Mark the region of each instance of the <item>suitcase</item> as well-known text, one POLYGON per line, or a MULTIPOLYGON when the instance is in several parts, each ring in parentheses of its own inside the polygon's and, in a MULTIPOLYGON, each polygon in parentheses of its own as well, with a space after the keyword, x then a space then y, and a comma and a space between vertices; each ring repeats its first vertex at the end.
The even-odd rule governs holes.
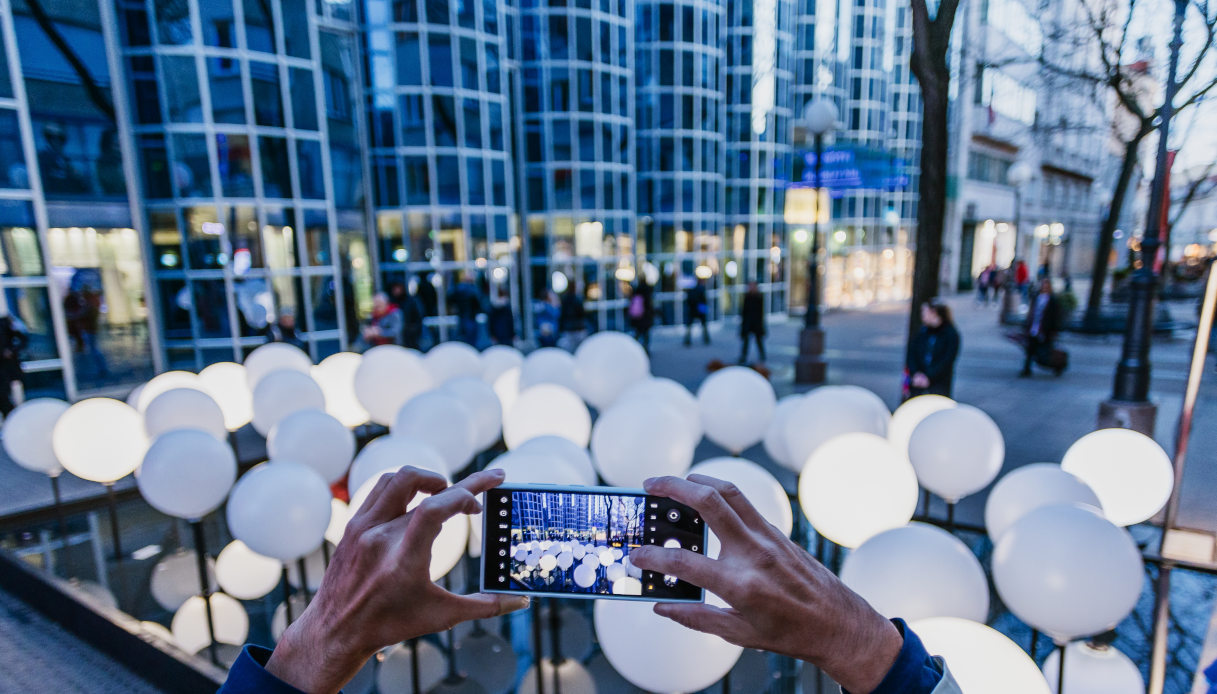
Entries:
POLYGON ((1053 370, 1059 376, 1068 368, 1069 360, 1068 352, 1058 348, 1046 348, 1040 350, 1036 357, 1036 363, 1043 367, 1053 370))

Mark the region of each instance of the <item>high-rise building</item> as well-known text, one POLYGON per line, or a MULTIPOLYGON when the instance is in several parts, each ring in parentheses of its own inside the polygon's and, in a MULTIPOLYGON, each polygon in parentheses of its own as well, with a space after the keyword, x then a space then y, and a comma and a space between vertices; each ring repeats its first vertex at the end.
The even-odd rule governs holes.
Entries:
MULTIPOLYGON (((917 135, 915 89, 907 78, 907 23, 896 0, 627 0, 419 2, 415 0, 0 0, 0 304, 32 337, 25 361, 29 388, 67 394, 117 393, 161 370, 239 359, 273 335, 296 341, 316 359, 361 345, 375 291, 406 288, 426 313, 422 344, 452 337, 457 324, 451 291, 464 278, 480 291, 482 304, 511 306, 519 335, 534 337, 533 311, 565 293, 586 307, 589 329, 626 328, 631 284, 653 284, 658 324, 685 321, 685 289, 704 280, 711 320, 732 315, 748 282, 758 282, 770 312, 784 312, 805 302, 806 229, 788 223, 786 193, 796 169, 795 126, 806 100, 824 94, 839 103, 843 126, 830 147, 878 160, 913 159, 917 135)), ((907 188, 833 187, 828 304, 854 304, 900 295, 851 287, 859 248, 874 256, 905 247, 912 208, 907 188)))

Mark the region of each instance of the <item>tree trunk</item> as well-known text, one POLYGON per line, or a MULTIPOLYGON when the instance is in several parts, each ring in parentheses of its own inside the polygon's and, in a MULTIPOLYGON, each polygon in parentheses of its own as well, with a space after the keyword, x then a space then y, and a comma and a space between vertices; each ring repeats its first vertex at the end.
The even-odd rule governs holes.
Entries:
POLYGON ((1085 314, 1083 320, 1083 329, 1087 331, 1100 331, 1102 325, 1101 312, 1104 287, 1106 283, 1109 260, 1113 245, 1114 237, 1137 163, 1139 146, 1142 141, 1152 130, 1143 126, 1138 132, 1126 145, 1122 165, 1111 200, 1108 212, 1096 241, 1096 248, 1091 277, 1091 285, 1085 314))
POLYGON ((920 306, 938 295, 940 287, 941 261, 946 210, 948 155, 948 98, 949 70, 944 57, 940 60, 930 56, 918 56, 915 50, 913 58, 913 70, 920 84, 923 109, 923 130, 920 160, 920 183, 911 307, 908 326, 910 342, 921 327, 920 306))

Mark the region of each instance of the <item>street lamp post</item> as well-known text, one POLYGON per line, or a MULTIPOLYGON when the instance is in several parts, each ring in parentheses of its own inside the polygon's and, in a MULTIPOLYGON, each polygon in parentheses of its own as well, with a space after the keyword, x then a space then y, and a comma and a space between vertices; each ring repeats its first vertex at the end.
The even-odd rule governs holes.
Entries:
POLYGON ((1150 352, 1158 283, 1155 268, 1160 242, 1162 212, 1164 207, 1169 163, 1168 150, 1174 98, 1177 92, 1177 77, 1183 26, 1188 0, 1176 0, 1168 72, 1158 136, 1156 166, 1141 245, 1140 267, 1133 272, 1130 285, 1130 298, 1121 358, 1116 368, 1112 398, 1100 404, 1098 427, 1124 426, 1152 436, 1156 418, 1156 406, 1149 399, 1151 373, 1150 352))
MULTIPOLYGON (((1022 191, 1025 185, 1030 182, 1034 175, 1033 167, 1025 161, 1021 160, 1012 164, 1007 174, 1007 181, 1013 187, 1014 197, 1013 225, 1014 229, 1013 259, 1018 260, 1020 240, 1022 233, 1021 225, 1022 203, 1022 191)), ((1006 276, 1001 310, 999 314, 999 324, 1003 323, 1007 316, 1013 313, 1016 306, 1016 286, 1012 262, 1010 270, 1006 276)))
POLYGON ((803 125, 813 138, 815 155, 814 170, 816 198, 815 215, 808 264, 808 296, 804 327, 800 335, 800 350, 795 365, 795 382, 801 384, 816 384, 825 382, 827 365, 823 357, 824 345, 824 332, 820 326, 820 270, 819 265, 821 210, 822 193, 824 186, 822 178, 823 138, 837 127, 837 108, 830 100, 818 98, 806 104, 803 114, 803 125))

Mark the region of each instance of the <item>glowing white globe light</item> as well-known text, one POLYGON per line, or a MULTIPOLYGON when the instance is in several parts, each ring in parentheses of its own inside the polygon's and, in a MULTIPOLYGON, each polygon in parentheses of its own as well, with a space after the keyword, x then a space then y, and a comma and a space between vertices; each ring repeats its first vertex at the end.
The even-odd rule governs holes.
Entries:
POLYGON ((774 412, 762 441, 763 448, 773 461, 787 469, 794 469, 795 465, 786 442, 786 429, 788 421, 797 409, 804 395, 798 394, 783 396, 777 401, 774 412))
POLYGON ((653 612, 652 604, 644 602, 620 601, 596 601, 594 609, 594 621, 597 637, 608 661, 619 673, 636 686, 651 692, 695 692, 710 686, 719 680, 734 666, 743 649, 714 636, 691 630, 653 612))
MULTIPOLYGON (((149 580, 149 591, 156 603, 166 610, 175 611, 189 598, 202 592, 198 575, 197 556, 193 551, 179 550, 162 558, 152 569, 149 580)), ((209 556, 206 561, 209 588, 214 591, 217 587, 215 563, 209 556)))
POLYGON ((1154 516, 1167 502, 1173 489, 1174 475, 1170 458, 1157 442, 1141 433, 1125 429, 1103 429, 1084 436, 1069 448, 1062 461, 1062 470, 1078 477, 1093 489, 1102 504, 1105 516, 1117 525, 1127 526, 1142 522, 1154 516))
POLYGON ((216 578, 223 591, 241 600, 253 600, 263 597, 280 584, 283 565, 279 560, 261 555, 251 550, 241 540, 234 540, 223 549, 216 558, 215 566, 216 578))
POLYGON ((596 471, 591 459, 590 452, 567 439, 559 436, 549 435, 530 439, 515 449, 515 452, 560 458, 579 473, 580 483, 587 486, 594 486, 597 482, 596 471))
POLYGON ((482 371, 481 356, 475 348, 465 343, 457 341, 449 341, 435 346, 423 356, 424 364, 430 373, 435 387, 454 379, 464 377, 473 377, 480 378, 482 371))
POLYGON ((51 446, 54 428, 59 419, 69 408, 68 402, 51 398, 34 398, 17 406, 3 422, 1 443, 5 452, 22 468, 56 477, 63 469, 51 446))
POLYGON ((695 445, 703 436, 701 418, 696 397, 683 385, 669 378, 656 378, 652 377, 635 382, 624 390, 615 404, 638 402, 664 401, 674 406, 682 415, 685 421, 686 434, 695 445))
MULTIPOLYGON (((720 479, 734 484, 765 520, 776 527, 784 535, 789 535, 793 527, 793 514, 789 498, 780 483, 766 470, 753 462, 739 458, 722 457, 701 462, 693 466, 688 472, 720 479)), ((709 556, 717 558, 721 542, 711 529, 708 536, 707 551, 709 556)))
POLYGON ((695 443, 680 434, 683 423, 681 415, 673 406, 665 402, 657 401, 649 403, 630 403, 624 406, 612 408, 597 420, 591 436, 591 449, 600 474, 611 486, 640 487, 645 478, 662 475, 682 475, 692 463, 695 443))
POLYGON ((221 441, 227 441, 228 432, 222 410, 212 397, 205 392, 191 388, 176 388, 162 393, 153 399, 144 410, 144 421, 146 436, 150 441, 165 433, 178 429, 192 429, 205 431, 221 441))
POLYGON ((222 362, 205 367, 199 374, 199 383, 220 407, 224 417, 226 428, 230 431, 235 431, 250 423, 253 416, 253 406, 252 393, 246 375, 246 369, 243 365, 231 362, 222 362))
POLYGON ((547 383, 526 389, 506 411, 503 430, 504 440, 509 449, 514 449, 530 439, 547 435, 563 436, 581 447, 587 447, 590 439, 592 426, 590 414, 582 399, 571 390, 561 386, 547 383))
POLYGON ((131 473, 141 463, 148 444, 144 431, 143 420, 138 411, 121 401, 107 398, 90 398, 71 405, 56 421, 52 434, 52 446, 54 454, 67 471, 83 479, 104 483, 111 483, 131 473))
MULTIPOLYGON (((432 545, 429 569, 430 580, 435 581, 448 574, 460 561, 464 554, 468 540, 469 520, 464 514, 459 514, 446 520, 432 545)), ((357 513, 378 481, 379 477, 365 481, 362 487, 351 498, 350 510, 352 517, 357 513)), ((418 493, 408 505, 407 511, 412 510, 431 495, 424 493, 418 493)))
POLYGON ((314 469, 329 483, 334 483, 345 475, 355 455, 356 443, 354 435, 342 422, 326 412, 314 408, 294 412, 285 417, 271 430, 267 440, 268 458, 273 461, 286 460, 302 463, 314 469))
POLYGON ((908 444, 908 455, 921 485, 949 503, 954 503, 988 486, 1001 470, 1005 455, 1004 438, 996 423, 980 409, 967 405, 959 405, 927 415, 913 431, 908 444))
POLYGON ((1092 489, 1076 476, 1062 470, 1060 465, 1053 463, 1035 463, 1018 468, 1003 476, 992 489, 986 502, 984 520, 990 538, 995 544, 1012 524, 1031 511, 1046 505, 1077 503, 1087 504, 1101 510, 1101 503, 1092 489))
POLYGON ((939 411, 956 407, 957 403, 950 398, 938 395, 927 394, 911 398, 899 406, 892 415, 888 430, 887 437, 899 450, 907 452, 909 440, 917 426, 928 416, 939 411))
POLYGON ((468 465, 476 452, 476 428, 473 412, 456 397, 442 390, 431 390, 413 398, 403 406, 394 419, 392 429, 393 435, 403 435, 423 441, 432 446, 444 460, 449 474, 454 474, 468 465))
POLYGON ((367 444, 356 457, 349 471, 347 487, 352 494, 363 486, 367 480, 380 477, 382 473, 395 471, 404 466, 411 466, 438 473, 447 477, 447 465, 439 453, 429 444, 421 440, 403 435, 380 436, 367 444))
MULTIPOLYGON (((1146 686, 1138 667, 1124 654, 1111 646, 1096 646, 1083 642, 1074 642, 1066 646, 1066 656, 1064 694, 1144 694, 1146 686)), ((1043 664, 1042 671, 1053 694, 1058 694, 1060 649, 1053 649, 1043 664)))
POLYGON ((908 626, 919 636, 929 653, 942 657, 962 692, 982 692, 986 694, 1048 694, 1049 690, 1047 682, 1027 653, 1010 639, 986 625, 953 617, 936 617, 913 622, 908 626))
POLYGON ((266 436, 281 421, 291 414, 303 410, 325 410, 324 395, 320 387, 306 372, 287 370, 279 370, 261 377, 253 393, 254 414, 252 425, 259 434, 266 436))
POLYGON ((994 547, 992 565, 994 584, 1003 601, 1015 616, 1060 643, 1112 629, 1131 612, 1140 597, 1144 581, 1141 556, 1134 541, 1125 530, 1111 523, 1091 507, 1076 504, 1044 506, 1028 513, 1008 528, 994 547))
POLYGON ((791 470, 798 473, 817 450, 831 439, 847 433, 865 433, 885 437, 890 416, 876 408, 872 397, 865 395, 861 389, 838 386, 821 386, 804 396, 797 407, 788 417, 785 435, 786 447, 791 470))
POLYGON ((481 353, 481 378, 489 385, 493 386, 502 375, 511 369, 522 367, 524 360, 524 355, 516 348, 505 345, 495 345, 488 348, 481 353))
MULTIPOLYGON (((192 596, 179 607, 172 620, 171 631, 178 646, 188 653, 196 653, 207 647, 211 642, 208 629, 207 607, 202 597, 192 596)), ((232 597, 223 593, 216 593, 210 596, 211 611, 216 642, 234 645, 243 645, 248 635, 249 625, 248 615, 241 603, 232 597)))
POLYGON ((230 532, 257 553, 287 562, 308 554, 320 545, 329 523, 331 510, 329 486, 318 472, 303 464, 287 461, 277 461, 256 466, 244 475, 233 488, 227 507, 227 519, 230 532))
POLYGON ((579 345, 574 354, 574 377, 577 393, 587 402, 602 412, 613 404, 626 388, 650 376, 650 359, 638 341, 622 332, 606 331, 591 335, 579 345))
POLYGON ((698 389, 697 397, 701 421, 706 437, 734 454, 738 454, 763 438, 776 405, 776 397, 769 381, 752 369, 735 366, 723 369, 710 375, 698 389))
POLYGON ((968 547, 948 532, 930 525, 913 523, 905 527, 888 530, 871 537, 847 556, 840 571, 841 580, 886 617, 910 621, 933 617, 956 617, 982 622, 989 617, 989 589, 987 577, 979 562, 968 547))
POLYGON ((251 392, 255 391, 263 378, 276 371, 287 370, 308 375, 313 364, 308 354, 294 345, 280 342, 273 342, 259 346, 244 358, 247 383, 251 392))
POLYGON ((355 375, 362 361, 362 355, 350 352, 342 352, 331 355, 310 370, 310 374, 322 389, 326 404, 326 411, 350 429, 367 423, 370 418, 368 411, 360 402, 355 390, 355 375))
POLYGON ((198 520, 219 507, 233 486, 237 472, 237 462, 232 448, 209 433, 194 429, 176 429, 157 438, 148 449, 136 476, 139 489, 144 499, 153 507, 165 514, 189 520, 198 520))
POLYGON ((390 426, 402 406, 415 396, 432 388, 433 381, 418 352, 395 345, 382 345, 371 348, 363 354, 363 358, 355 373, 354 388, 360 404, 368 411, 372 421, 385 426, 390 426))
POLYGON ((511 484, 532 484, 583 485, 583 477, 564 460, 555 456, 529 453, 516 450, 501 455, 494 459, 487 469, 503 469, 506 474, 505 482, 511 484))
POLYGON ((144 412, 154 399, 166 392, 177 389, 195 389, 202 390, 206 387, 201 383, 199 375, 191 372, 183 371, 170 371, 159 374, 143 385, 134 405, 140 412, 144 412))
POLYGON ((501 403, 492 387, 477 377, 464 376, 448 380, 440 390, 455 397, 472 413, 475 435, 475 451, 483 451, 494 445, 501 437, 503 415, 501 403))
POLYGON ((536 350, 528 355, 521 366, 520 387, 522 391, 538 385, 547 384, 558 385, 574 392, 578 392, 574 374, 575 365, 573 356, 564 350, 552 347, 547 347, 536 350))
POLYGON ((805 514, 817 532, 838 544, 852 549, 878 533, 907 524, 915 511, 918 495, 916 476, 906 457, 886 440, 874 434, 852 433, 837 437, 818 447, 807 462, 799 479, 799 500, 805 514))
MULTIPOLYGON (((596 694, 597 688, 590 672, 579 661, 572 658, 566 658, 556 666, 557 690, 567 694, 596 694)), ((536 665, 528 668, 516 690, 517 694, 538 694, 536 665)), ((545 692, 555 691, 555 667, 552 659, 544 657, 541 661, 541 675, 545 692)))

